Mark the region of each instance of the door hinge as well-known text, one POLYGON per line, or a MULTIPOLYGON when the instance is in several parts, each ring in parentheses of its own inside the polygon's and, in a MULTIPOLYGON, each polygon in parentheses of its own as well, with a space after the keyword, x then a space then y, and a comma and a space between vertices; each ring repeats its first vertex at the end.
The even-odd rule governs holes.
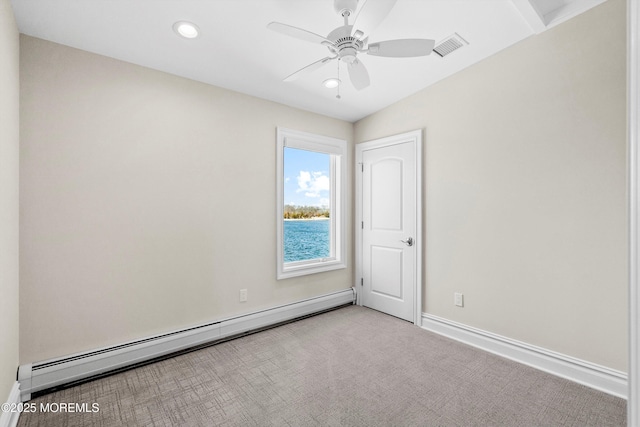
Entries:
POLYGON ((361 278, 361 286, 363 286, 363 278, 361 278))
POLYGON ((364 223, 365 222, 361 221, 361 229, 364 229, 364 223))

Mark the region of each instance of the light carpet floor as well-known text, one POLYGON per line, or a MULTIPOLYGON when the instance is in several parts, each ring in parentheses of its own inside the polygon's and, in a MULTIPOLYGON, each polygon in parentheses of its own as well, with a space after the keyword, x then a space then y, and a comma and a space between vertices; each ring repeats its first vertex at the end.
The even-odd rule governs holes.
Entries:
POLYGON ((350 306, 333 311, 39 397, 30 402, 37 403, 99 403, 98 413, 25 413, 19 418, 19 427, 42 426, 584 426, 626 426, 626 401, 425 331, 409 323, 366 308, 350 306))

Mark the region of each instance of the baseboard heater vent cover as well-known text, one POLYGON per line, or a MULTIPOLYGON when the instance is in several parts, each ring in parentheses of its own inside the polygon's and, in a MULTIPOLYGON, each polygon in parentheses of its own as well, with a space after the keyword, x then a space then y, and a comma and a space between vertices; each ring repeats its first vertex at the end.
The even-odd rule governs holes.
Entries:
POLYGON ((20 386, 22 402, 30 400, 33 394, 39 395, 60 387, 93 379, 182 352, 209 345, 307 316, 349 304, 354 304, 356 291, 352 288, 347 290, 337 292, 249 314, 226 319, 216 322, 97 350, 36 363, 21 365, 18 370, 18 379, 20 386))

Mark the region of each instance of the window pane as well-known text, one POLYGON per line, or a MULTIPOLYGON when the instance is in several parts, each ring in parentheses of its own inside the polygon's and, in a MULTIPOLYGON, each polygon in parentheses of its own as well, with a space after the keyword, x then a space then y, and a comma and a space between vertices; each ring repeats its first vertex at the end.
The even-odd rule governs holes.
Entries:
POLYGON ((284 240, 283 250, 285 263, 315 259, 327 258, 331 256, 331 155, 329 154, 285 147, 283 156, 284 164, 284 203, 283 216, 284 224, 283 228, 284 240))
POLYGON ((329 219, 323 220, 285 220, 284 227, 284 262, 290 262, 330 257, 330 234, 329 219))
POLYGON ((276 276, 278 280, 346 268, 345 252, 346 246, 344 235, 345 231, 347 143, 345 140, 278 127, 277 132, 277 225, 277 263, 276 276))

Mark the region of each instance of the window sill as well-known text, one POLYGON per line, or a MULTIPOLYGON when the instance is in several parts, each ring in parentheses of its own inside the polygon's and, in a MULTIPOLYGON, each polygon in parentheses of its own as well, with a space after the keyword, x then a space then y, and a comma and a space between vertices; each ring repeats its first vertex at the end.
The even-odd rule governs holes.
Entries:
POLYGON ((277 278, 278 280, 323 272, 346 268, 346 263, 339 260, 335 260, 324 261, 320 259, 318 260, 313 260, 309 261, 288 263, 284 264, 282 271, 278 271, 277 278))

